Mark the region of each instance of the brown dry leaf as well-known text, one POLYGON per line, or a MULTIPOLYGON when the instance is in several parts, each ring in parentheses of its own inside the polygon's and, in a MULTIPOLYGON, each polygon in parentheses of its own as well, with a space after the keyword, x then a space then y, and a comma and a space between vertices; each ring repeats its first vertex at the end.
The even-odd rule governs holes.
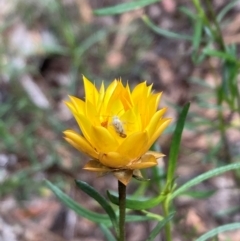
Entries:
POLYGON ((161 3, 164 9, 167 13, 174 13, 176 9, 176 2, 173 0, 163 0, 161 3))
POLYGON ((38 217, 44 215, 46 218, 46 214, 52 213, 51 214, 51 215, 55 213, 59 208, 60 205, 58 203, 45 200, 45 201, 38 199, 40 200, 32 200, 31 202, 27 207, 23 208, 18 208, 13 211, 13 216, 20 220, 23 219, 29 219, 38 217))
POLYGON ((126 30, 127 28, 134 19, 138 18, 143 14, 143 10, 142 9, 138 9, 140 10, 133 11, 126 13, 122 14, 120 20, 119 25, 119 29, 116 35, 111 49, 108 54, 106 59, 107 65, 108 65, 113 68, 119 67, 125 60, 125 56, 121 53, 123 52, 122 50, 128 38, 128 33, 126 30))
POLYGON ((76 2, 78 6, 79 13, 82 19, 85 23, 89 23, 93 22, 93 16, 92 9, 90 5, 88 0, 76 0, 76 2))
POLYGON ((197 214, 195 209, 191 208, 190 208, 187 214, 186 219, 186 224, 189 226, 194 227, 198 233, 202 233, 207 231, 207 228, 204 223, 200 216, 197 214))
POLYGON ((234 19, 231 21, 229 23, 223 31, 224 42, 227 44, 236 44, 240 42, 240 32, 239 34, 240 28, 240 15, 236 15, 234 19))
POLYGON ((233 231, 220 234, 219 235, 219 241, 224 241, 228 240, 235 241, 239 241, 240 234, 240 230, 235 230, 233 231))

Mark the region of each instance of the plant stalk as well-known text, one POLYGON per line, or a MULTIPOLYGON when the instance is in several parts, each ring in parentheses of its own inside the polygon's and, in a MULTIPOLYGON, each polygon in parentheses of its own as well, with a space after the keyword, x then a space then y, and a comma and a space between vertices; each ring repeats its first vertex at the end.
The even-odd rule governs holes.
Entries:
MULTIPOLYGON (((167 222, 164 228, 165 230, 165 240, 168 241, 172 241, 171 225, 171 222, 167 222)), ((169 215, 169 201, 167 197, 163 203, 163 205, 162 208, 163 206, 164 217, 168 217, 169 215)))
POLYGON ((119 241, 125 241, 125 235, 126 237, 125 230, 125 225, 126 207, 126 187, 122 182, 118 181, 118 185, 119 201, 119 241))

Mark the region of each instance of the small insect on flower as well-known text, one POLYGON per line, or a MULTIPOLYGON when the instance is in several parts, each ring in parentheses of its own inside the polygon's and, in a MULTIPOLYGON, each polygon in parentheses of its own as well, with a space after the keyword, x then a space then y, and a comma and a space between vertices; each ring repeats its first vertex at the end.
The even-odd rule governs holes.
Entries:
POLYGON ((111 123, 113 126, 116 132, 117 133, 118 133, 120 137, 124 138, 128 137, 127 136, 124 129, 123 124, 123 123, 119 118, 119 117, 115 115, 115 116, 112 117, 112 123, 111 123))

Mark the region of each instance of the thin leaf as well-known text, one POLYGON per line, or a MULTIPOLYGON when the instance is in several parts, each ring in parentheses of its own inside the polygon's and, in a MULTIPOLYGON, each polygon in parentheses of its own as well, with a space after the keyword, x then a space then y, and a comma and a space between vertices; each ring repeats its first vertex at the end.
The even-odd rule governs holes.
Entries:
POLYGON ((75 212, 80 216, 85 218, 96 223, 101 223, 105 225, 110 226, 111 223, 107 215, 95 213, 95 212, 90 211, 83 207, 73 200, 63 192, 56 186, 49 181, 47 180, 45 180, 46 185, 51 189, 54 193, 67 207, 71 209, 75 212))
POLYGON ((143 22, 151 29, 156 33, 165 37, 175 39, 179 39, 188 40, 192 41, 192 37, 187 35, 181 34, 180 34, 173 32, 160 28, 151 22, 149 18, 145 15, 142 18, 143 22))
POLYGON ((226 209, 222 209, 218 211, 215 213, 214 212, 214 216, 219 218, 220 217, 224 217, 233 215, 237 213, 239 213, 240 209, 240 208, 239 204, 238 206, 234 206, 226 209))
POLYGON ((155 237, 159 234, 163 227, 173 218, 174 214, 175 213, 170 214, 169 216, 165 218, 156 225, 156 226, 151 232, 149 238, 145 241, 154 241, 155 237))
POLYGON ((75 180, 77 186, 83 191, 99 203, 106 212, 110 218, 112 222, 112 223, 116 230, 118 230, 118 224, 116 215, 113 209, 106 199, 101 195, 91 186, 85 182, 79 180, 75 180))
POLYGON ((197 17, 197 15, 188 8, 186 7, 181 6, 180 8, 179 6, 179 11, 185 14, 186 16, 195 21, 195 20, 197 17))
POLYGON ((208 179, 221 174, 228 171, 233 170, 239 169, 240 167, 240 163, 233 163, 235 164, 231 164, 211 170, 198 176, 190 181, 186 183, 174 191, 171 196, 171 199, 173 199, 178 196, 185 192, 187 190, 191 187, 196 185, 208 179))
POLYGON ((146 216, 150 217, 155 220, 160 221, 161 221, 165 218, 164 217, 155 213, 150 212, 145 210, 141 210, 141 212, 145 214, 146 216))
POLYGON ((116 239, 113 235, 108 228, 109 227, 104 226, 106 225, 100 224, 100 227, 105 236, 107 241, 116 241, 116 239))
POLYGON ((167 176, 167 182, 170 183, 173 181, 175 173, 178 155, 179 150, 180 146, 181 138, 185 122, 190 105, 190 103, 186 103, 181 112, 177 123, 176 128, 174 132, 173 138, 170 149, 168 165, 167 176))
POLYGON ((204 234, 194 241, 205 241, 219 234, 224 232, 233 230, 238 229, 240 228, 240 223, 230 223, 232 224, 223 225, 211 230, 211 231, 208 232, 204 234))
POLYGON ((55 164, 57 160, 50 158, 49 159, 42 163, 38 163, 30 166, 14 173, 6 179, 1 183, 0 184, 0 196, 5 195, 11 192, 27 183, 31 175, 47 169, 55 164))
POLYGON ((209 197, 210 197, 216 193, 216 191, 214 190, 207 190, 205 191, 187 191, 182 194, 183 195, 185 195, 193 198, 200 199, 205 199, 209 197))
POLYGON ((151 4, 162 1, 160 0, 140 0, 136 1, 123 3, 110 7, 103 8, 94 10, 93 12, 94 14, 99 16, 106 15, 112 15, 124 13, 130 11, 137 9, 142 8, 151 4))
POLYGON ((198 64, 203 58, 202 54, 199 49, 202 40, 203 26, 203 19, 199 17, 195 20, 194 31, 192 44, 193 48, 192 58, 195 64, 198 64))
POLYGON ((206 47, 203 51, 204 54, 215 57, 221 58, 221 59, 236 63, 237 64, 239 65, 239 61, 233 56, 232 55, 225 52, 223 52, 207 48, 206 47))
POLYGON ((195 23, 194 30, 193 40, 192 44, 195 51, 196 50, 199 48, 201 41, 202 34, 203 22, 202 18, 199 17, 196 21, 195 23))
POLYGON ((100 31, 95 32, 89 37, 80 44, 75 50, 75 54, 77 58, 81 59, 83 54, 87 51, 95 44, 105 39, 109 33, 109 31, 98 30, 100 31))
POLYGON ((139 222, 153 220, 158 220, 160 219, 156 216, 148 215, 144 216, 136 215, 127 215, 126 218, 126 222, 132 222, 130 223, 135 222, 139 222))
POLYGON ((230 1, 219 13, 217 16, 217 20, 218 22, 222 21, 222 20, 227 13, 236 5, 239 3, 239 0, 233 0, 235 1, 230 1))
MULTIPOLYGON (((160 194, 158 197, 142 201, 137 200, 133 200, 127 199, 126 202, 126 208, 134 210, 141 210, 148 209, 152 208, 156 206, 163 201, 167 197, 164 195, 160 194)), ((117 196, 114 195, 109 192, 107 192, 107 194, 111 202, 117 205, 118 205, 119 201, 117 196)))
POLYGON ((191 77, 186 81, 190 81, 189 82, 198 84, 200 86, 205 87, 209 89, 214 89, 212 86, 203 79, 196 77, 191 77))

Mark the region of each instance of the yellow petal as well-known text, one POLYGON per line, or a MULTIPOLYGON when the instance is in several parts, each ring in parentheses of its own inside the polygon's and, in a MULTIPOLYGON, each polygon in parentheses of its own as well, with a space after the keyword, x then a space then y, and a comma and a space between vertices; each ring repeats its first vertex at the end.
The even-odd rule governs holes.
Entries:
POLYGON ((149 95, 149 98, 148 102, 150 107, 148 110, 149 110, 148 116, 152 117, 157 110, 157 109, 159 105, 160 100, 162 95, 162 92, 154 94, 153 93, 150 97, 149 95))
POLYGON ((110 99, 113 94, 113 93, 117 86, 118 85, 116 80, 114 81, 107 87, 103 101, 103 103, 102 107, 101 112, 106 113, 106 110, 108 106, 110 103, 110 99))
POLYGON ((94 105, 88 100, 86 100, 86 117, 89 121, 90 123, 91 121, 92 125, 96 126, 100 126, 101 125, 100 121, 100 117, 94 105))
POLYGON ((69 101, 64 101, 64 102, 70 110, 71 112, 76 114, 77 112, 76 108, 75 108, 74 104, 69 101))
POLYGON ((123 87, 123 90, 121 94, 121 97, 125 110, 131 109, 129 108, 133 107, 133 103, 130 90, 128 83, 124 89, 123 87))
POLYGON ((148 151, 147 153, 146 151, 146 155, 152 155, 157 159, 158 165, 158 166, 163 168, 165 165, 164 160, 163 162, 163 158, 165 155, 161 153, 152 151, 148 151))
POLYGON ((156 128, 155 132, 150 136, 149 137, 149 141, 147 145, 146 145, 144 149, 145 151, 146 152, 152 145, 162 133, 167 127, 170 124, 171 120, 170 118, 165 118, 161 120, 156 128))
POLYGON ((102 82, 99 92, 99 96, 97 106, 97 111, 100 112, 98 111, 102 108, 104 96, 105 94, 105 90, 104 83, 102 82))
POLYGON ((139 84, 133 89, 132 93, 132 97, 135 104, 138 103, 139 100, 144 99, 146 100, 149 95, 151 91, 152 85, 148 86, 147 87, 146 82, 146 81, 139 84))
POLYGON ((92 136, 91 138, 92 129, 92 125, 86 117, 85 115, 80 115, 82 114, 77 115, 73 113, 74 116, 83 134, 83 135, 88 141, 92 146, 94 146, 94 142, 92 142, 92 136))
POLYGON ((159 123, 160 123, 161 119, 161 118, 166 111, 166 108, 164 108, 160 110, 155 113, 152 117, 149 124, 148 125, 146 129, 148 133, 149 136, 151 137, 155 133, 159 123))
POLYGON ((90 136, 91 134, 91 144, 99 150, 99 152, 105 153, 116 150, 118 146, 118 143, 110 133, 107 129, 101 126, 92 126, 90 136))
POLYGON ((108 102, 106 106, 106 111, 109 113, 107 114, 117 111, 123 111, 124 109, 124 107, 122 99, 122 94, 124 87, 123 87, 121 82, 117 81, 116 83, 117 83, 115 87, 115 88, 111 94, 111 96, 109 96, 109 98, 108 102), (121 109, 116 111, 115 106, 117 102, 121 103, 120 108, 121 106, 121 109))
POLYGON ((138 132, 142 130, 141 119, 139 114, 136 110, 136 108, 132 108, 127 111, 120 117, 123 122, 127 133, 130 134, 134 132, 138 132))
MULTIPOLYGON (((85 110, 85 102, 82 100, 73 96, 69 96, 70 100, 71 101, 66 103, 71 103, 75 109, 75 112, 81 114, 83 114, 84 116, 85 110)), ((71 107, 70 109, 72 110, 71 107)))
POLYGON ((108 110, 111 112, 105 114, 110 114, 111 116, 115 115, 119 116, 123 114, 121 113, 124 113, 124 107, 122 103, 119 99, 115 99, 117 100, 112 101, 111 105, 111 109, 108 110))
POLYGON ((112 168, 117 168, 115 169, 122 168, 127 165, 130 161, 131 160, 127 157, 120 154, 116 152, 110 152, 106 153, 103 153, 99 154, 99 160, 102 164, 112 168))
POLYGON ((84 75, 83 78, 85 93, 85 99, 90 101, 94 106, 97 106, 97 102, 99 97, 99 94, 94 84, 88 80, 84 75))
POLYGON ((155 157, 152 155, 146 154, 142 156, 139 160, 135 161, 128 165, 130 166, 127 166, 131 169, 142 169, 152 167, 157 165, 157 161, 155 157))
POLYGON ((118 148, 117 151, 123 156, 129 157, 130 159, 134 159, 139 157, 143 154, 143 150, 148 143, 148 134, 145 132, 138 132, 131 135, 124 139, 124 140, 118 148))
POLYGON ((152 155, 157 159, 164 157, 165 155, 161 153, 153 151, 149 151, 145 154, 150 155, 152 155))
POLYGON ((87 162, 83 168, 84 169, 89 171, 98 172, 104 173, 107 172, 111 171, 111 169, 103 165, 97 160, 91 160, 87 162))
POLYGON ((98 154, 95 150, 89 143, 85 138, 75 132, 71 130, 67 130, 63 132, 65 136, 66 137, 64 137, 66 141, 78 150, 94 158, 98 158, 98 154))

